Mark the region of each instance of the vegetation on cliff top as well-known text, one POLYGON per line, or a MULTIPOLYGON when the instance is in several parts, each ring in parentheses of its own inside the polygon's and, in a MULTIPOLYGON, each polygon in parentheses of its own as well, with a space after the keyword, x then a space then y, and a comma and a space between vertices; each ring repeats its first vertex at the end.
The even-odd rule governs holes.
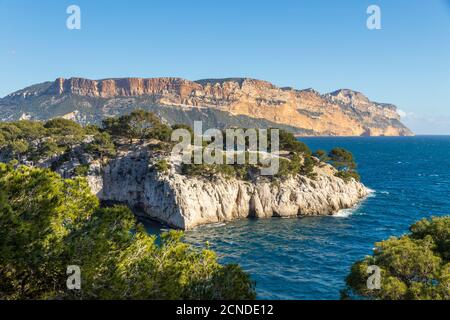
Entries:
POLYGON ((338 170, 334 175, 340 178, 347 182, 353 178, 357 181, 360 181, 360 177, 356 170, 357 166, 352 153, 342 148, 334 148, 328 153, 323 150, 317 150, 314 154, 320 161, 325 162, 330 164, 338 170))
POLYGON ((354 296, 360 296, 373 299, 398 300, 450 300, 450 216, 421 220, 410 227, 410 233, 398 238, 394 237, 375 244, 374 253, 357 262, 351 267, 351 271, 346 280, 347 287, 342 291, 342 298, 348 298, 354 296), (367 280, 370 275, 366 272, 369 266, 377 266, 380 270, 380 284, 379 289, 368 289, 367 280))
POLYGON ((142 225, 137 224, 131 210, 121 206, 101 208, 96 197, 92 195, 84 178, 64 179, 49 170, 37 169, 21 166, 15 169, 10 165, 0 163, 0 261, 0 299, 251 299, 255 298, 254 282, 236 265, 220 265, 214 253, 208 249, 200 250, 182 242, 182 233, 173 231, 162 235, 159 244, 155 236, 148 235, 142 225), (66 285, 68 277, 67 266, 80 266, 81 276, 81 290, 69 290, 66 285))
MULTIPOLYGON (((175 143, 170 140, 173 130, 182 128, 189 131, 193 140, 194 136, 193 129, 185 125, 175 125, 171 127, 162 123, 156 115, 150 112, 138 109, 133 111, 129 114, 114 118, 104 119, 102 127, 90 126, 83 127, 73 121, 64 119, 54 119, 46 122, 28 121, 20 121, 0 124, 0 159, 6 162, 15 159, 22 163, 29 163, 34 164, 41 161, 50 161, 53 168, 57 167, 63 162, 69 160, 69 153, 78 148, 81 153, 85 153, 99 159, 114 157, 117 147, 124 144, 133 144, 137 139, 140 143, 150 140, 160 141, 158 145, 153 147, 164 153, 169 153, 175 143)), ((338 169, 336 176, 348 181, 353 178, 359 181, 359 176, 356 171, 356 165, 351 153, 341 148, 335 148, 328 153, 318 150, 313 156, 309 148, 303 143, 297 140, 293 134, 283 130, 279 130, 279 149, 285 153, 280 156, 278 173, 272 179, 286 178, 297 174, 316 179, 316 174, 314 168, 321 165, 320 161, 329 163, 338 169)), ((257 175, 262 163, 250 164, 248 160, 248 139, 246 148, 245 164, 182 164, 182 174, 201 176, 208 178, 218 175, 246 180, 250 180, 257 175)), ((86 175, 88 163, 80 163, 81 168, 74 169, 75 175, 86 175)), ((159 161, 156 169, 163 172, 167 172, 168 166, 159 161)), ((267 150, 271 150, 271 142, 269 137, 267 150)), ((223 150, 226 150, 226 141, 224 141, 223 150)), ((208 147, 206 142, 203 148, 208 147)))
POLYGON ((54 119, 46 122, 28 121, 27 120, 7 123, 0 123, 0 150, 7 161, 13 159, 37 162, 44 159, 63 154, 71 150, 75 146, 79 146, 86 152, 99 157, 107 156, 111 156, 115 154, 115 147, 109 134, 94 126, 89 126, 83 127, 73 121, 64 119, 54 119))

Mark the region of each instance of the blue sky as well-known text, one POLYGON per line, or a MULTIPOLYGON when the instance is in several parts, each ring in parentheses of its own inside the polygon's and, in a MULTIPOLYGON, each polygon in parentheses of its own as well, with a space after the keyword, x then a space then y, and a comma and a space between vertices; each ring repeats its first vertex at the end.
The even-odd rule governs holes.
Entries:
POLYGON ((60 77, 84 77, 94 79, 114 77, 144 77, 177 76, 193 80, 216 77, 249 77, 267 80, 279 86, 292 86, 300 89, 311 87, 323 93, 340 88, 350 88, 364 93, 372 100, 397 104, 406 122, 416 133, 450 134, 450 0, 370 0, 291 0, 229 0, 225 1, 197 0, 88 1, 82 0, 0 0, 0 97, 26 86, 60 77), (382 30, 367 30, 366 25, 366 8, 373 3, 381 7, 382 30), (66 25, 66 8, 73 3, 81 8, 81 30, 67 30, 66 25))

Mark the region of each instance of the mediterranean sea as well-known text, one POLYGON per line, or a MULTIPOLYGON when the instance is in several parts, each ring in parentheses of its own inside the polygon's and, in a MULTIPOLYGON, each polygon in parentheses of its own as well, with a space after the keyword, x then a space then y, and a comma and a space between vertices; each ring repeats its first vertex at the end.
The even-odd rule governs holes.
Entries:
MULTIPOLYGON (((375 192, 355 208, 341 211, 335 216, 286 219, 276 218, 261 220, 248 219, 229 223, 203 226, 187 232, 186 241, 198 245, 204 245, 207 241, 212 249, 216 251, 222 263, 238 263, 256 280, 258 299, 339 299, 339 292, 344 286, 345 278, 352 263, 371 253, 375 243, 391 236, 399 236, 407 232, 410 225, 418 220, 432 216, 450 215, 450 136, 417 136, 413 137, 329 137, 300 138, 314 151, 320 149, 329 150, 335 147, 342 147, 354 153, 363 183, 375 192)), ((155 232, 154 226, 149 226, 149 232, 155 232)))

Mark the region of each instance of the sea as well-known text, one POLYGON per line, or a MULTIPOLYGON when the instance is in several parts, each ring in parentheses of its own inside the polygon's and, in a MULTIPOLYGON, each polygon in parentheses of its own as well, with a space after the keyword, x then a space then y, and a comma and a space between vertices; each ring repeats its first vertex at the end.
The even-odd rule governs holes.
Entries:
MULTIPOLYGON (((352 264, 372 253, 375 243, 393 236, 400 236, 408 232, 409 226, 418 220, 435 216, 450 215, 450 136, 417 136, 413 137, 316 137, 300 138, 314 151, 318 149, 330 150, 335 147, 342 147, 352 152, 356 160, 363 183, 374 192, 355 208, 340 211, 335 216, 294 218, 248 219, 233 222, 208 225, 186 232, 185 239, 194 245, 203 246, 207 243, 218 255, 221 263, 237 263, 255 279, 258 299, 299 299, 306 300, 339 299, 341 290, 345 285, 345 278, 352 264)), ((152 233, 164 231, 164 228, 149 224, 148 231, 152 233)))

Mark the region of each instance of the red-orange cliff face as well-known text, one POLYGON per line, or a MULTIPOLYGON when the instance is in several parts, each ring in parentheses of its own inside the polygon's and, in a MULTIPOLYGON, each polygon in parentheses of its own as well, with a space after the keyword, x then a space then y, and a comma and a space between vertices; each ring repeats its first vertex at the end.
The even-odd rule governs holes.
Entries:
POLYGON ((15 101, 48 94, 55 99, 71 96, 97 98, 112 102, 103 107, 105 113, 110 108, 115 108, 115 103, 120 103, 121 99, 128 98, 136 99, 140 97, 151 98, 152 102, 162 106, 193 108, 206 108, 220 110, 235 116, 241 115, 266 120, 271 122, 304 129, 319 135, 356 136, 363 135, 390 135, 412 135, 411 131, 402 125, 395 106, 373 102, 360 93, 349 90, 341 90, 323 95, 313 90, 295 90, 291 88, 279 88, 266 81, 238 78, 191 81, 179 78, 154 78, 150 79, 134 78, 91 80, 81 78, 59 79, 37 92, 33 92, 33 87, 19 91, 5 98, 15 101))

